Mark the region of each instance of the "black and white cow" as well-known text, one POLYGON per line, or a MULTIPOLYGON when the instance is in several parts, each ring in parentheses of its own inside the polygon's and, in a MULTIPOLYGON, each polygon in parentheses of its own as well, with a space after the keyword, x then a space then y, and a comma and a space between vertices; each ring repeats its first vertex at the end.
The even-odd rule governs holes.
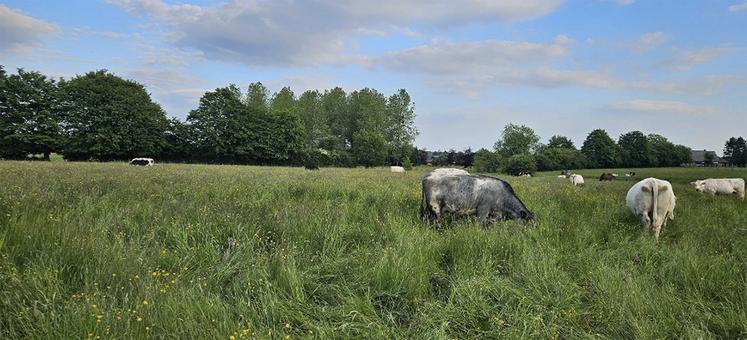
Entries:
POLYGON ((135 166, 151 166, 154 164, 154 160, 151 158, 135 158, 131 160, 129 164, 135 166))
POLYGON ((472 175, 462 169, 443 168, 432 171, 422 179, 422 203, 420 215, 422 219, 432 222, 439 219, 445 211, 458 215, 476 215, 481 223, 485 224, 490 219, 504 220, 517 219, 531 221, 535 220, 535 215, 529 211, 523 203, 516 195, 510 184, 497 178, 479 175, 472 175))

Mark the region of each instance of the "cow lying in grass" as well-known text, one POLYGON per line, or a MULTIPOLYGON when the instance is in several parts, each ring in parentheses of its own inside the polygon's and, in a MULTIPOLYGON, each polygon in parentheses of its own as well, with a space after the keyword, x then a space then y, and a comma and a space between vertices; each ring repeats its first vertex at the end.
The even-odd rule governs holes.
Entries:
POLYGON ((727 178, 723 179, 713 179, 697 180, 690 183, 696 191, 713 195, 720 194, 724 194, 728 195, 733 194, 737 194, 741 199, 745 199, 745 180, 740 178, 727 178))

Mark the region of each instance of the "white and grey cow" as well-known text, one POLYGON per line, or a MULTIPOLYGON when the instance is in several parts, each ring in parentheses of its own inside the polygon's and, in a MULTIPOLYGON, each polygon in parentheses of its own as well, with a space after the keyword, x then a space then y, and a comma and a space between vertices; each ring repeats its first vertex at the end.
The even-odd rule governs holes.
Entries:
POLYGON ((395 173, 404 173, 407 171, 401 166, 390 166, 390 172, 395 173))
POLYGON ((478 175, 472 175, 462 169, 440 168, 429 173, 422 179, 422 202, 420 214, 421 218, 430 222, 440 219, 444 212, 460 215, 476 215, 481 223, 485 224, 490 219, 504 220, 517 219, 531 221, 535 219, 535 215, 529 211, 523 203, 516 195, 509 183, 493 177, 478 175))
POLYGON ((696 191, 713 195, 720 194, 724 194, 728 195, 733 194, 737 194, 741 199, 745 199, 745 180, 741 178, 730 178, 714 179, 708 178, 710 179, 699 180, 689 183, 694 187, 696 191))
POLYGON ((662 225, 666 225, 667 220, 673 220, 676 201, 676 197, 670 182, 654 178, 647 178, 638 182, 629 189, 626 198, 627 205, 635 216, 639 218, 644 226, 647 230, 653 228, 657 242, 658 240, 662 225))

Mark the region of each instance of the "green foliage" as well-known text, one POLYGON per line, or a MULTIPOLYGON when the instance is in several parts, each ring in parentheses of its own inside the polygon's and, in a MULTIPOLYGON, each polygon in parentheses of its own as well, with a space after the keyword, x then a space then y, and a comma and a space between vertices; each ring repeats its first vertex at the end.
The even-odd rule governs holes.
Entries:
POLYGON ((596 168, 608 168, 616 166, 618 164, 619 156, 619 149, 617 145, 603 129, 597 129, 590 132, 583 144, 581 151, 585 157, 589 167, 596 168))
POLYGON ((585 162, 584 155, 579 151, 575 149, 559 147, 544 147, 536 154, 537 166, 538 170, 555 170, 578 169, 585 167, 585 162))
POLYGON ((413 166, 413 165, 409 158, 405 158, 402 162, 402 165, 405 170, 412 170, 413 166))
POLYGON ((505 172, 511 175, 519 175, 525 173, 533 173, 537 170, 536 167, 536 160, 534 156, 525 152, 524 154, 519 154, 512 156, 507 159, 504 171, 505 172))
POLYGON ((100 70, 76 77, 61 84, 62 95, 64 99, 61 106, 66 136, 62 151, 65 158, 71 160, 123 160, 135 157, 143 157, 159 155, 166 142, 165 134, 168 124, 165 114, 159 105, 152 101, 144 86, 131 80, 125 80, 104 70, 100 70))
POLYGON ((539 138, 533 130, 527 126, 521 125, 508 124, 504 128, 501 139, 496 142, 494 146, 495 150, 505 158, 515 155, 527 153, 533 153, 539 146, 539 138))
POLYGON ((692 163, 692 151, 689 147, 682 145, 675 145, 675 161, 672 162, 678 166, 692 163))
POLYGON ((653 156, 655 157, 648 139, 641 131, 632 131, 620 136, 618 144, 620 151, 621 165, 627 167, 645 167, 651 165, 653 156))
POLYGON ((254 112, 265 112, 269 110, 269 92, 267 88, 260 82, 255 82, 250 84, 249 84, 246 97, 244 102, 249 109, 254 112))
POLYGON ((249 163, 256 164, 287 163, 298 159, 304 144, 304 130, 299 118, 288 111, 267 111, 248 99, 244 105, 241 99, 242 95, 237 86, 231 86, 208 92, 201 98, 199 107, 191 112, 186 120, 194 127, 197 149, 202 158, 212 161, 231 163, 249 163))
POLYGON ((363 165, 367 167, 383 165, 386 163, 386 142, 383 136, 377 132, 364 130, 357 132, 353 135, 352 154, 357 164, 363 165))
POLYGON ((496 152, 492 152, 484 148, 477 151, 474 156, 474 163, 475 171, 479 172, 494 173, 498 172, 502 167, 501 156, 496 152))
POLYGON ((576 150, 576 148, 573 142, 567 137, 559 135, 554 135, 549 139, 548 143, 547 148, 554 148, 567 149, 576 150))
POLYGON ((274 94, 270 102, 270 109, 277 112, 281 111, 292 112, 296 112, 297 108, 297 103, 294 92, 288 86, 284 87, 278 92, 274 94))
POLYGON ((739 138, 732 137, 726 141, 723 152, 724 158, 729 161, 729 164, 733 166, 745 166, 747 163, 747 143, 744 138, 740 136, 739 138))
POLYGON ((6 77, 3 70, 0 75, 0 158, 24 158, 31 154, 43 154, 45 160, 49 160, 49 155, 59 149, 61 142, 61 133, 59 107, 59 93, 56 82, 37 72, 29 72, 19 69, 17 73, 6 77))
MULTIPOLYGON (((418 220, 421 178, 431 168, 423 167, 395 176, 381 169, 324 169, 313 172, 297 168, 157 164, 149 168, 130 167, 120 163, 0 162, 0 339, 24 339, 119 338, 130 339, 153 338, 195 339, 262 338, 376 339, 591 338, 618 339, 645 338, 744 338, 747 309, 744 265, 747 261, 746 204, 735 197, 700 195, 688 185, 693 179, 713 177, 747 177, 745 169, 705 168, 639 169, 639 175, 670 179, 677 197, 676 219, 664 227, 658 244, 639 224, 624 204, 625 193, 635 180, 622 179, 605 183, 587 180, 585 188, 574 188, 553 173, 538 173, 531 179, 504 176, 524 203, 538 216, 536 223, 497 222, 484 227, 467 218, 455 218, 439 230, 418 220)), ((597 177, 601 170, 579 170, 587 178, 597 177)))

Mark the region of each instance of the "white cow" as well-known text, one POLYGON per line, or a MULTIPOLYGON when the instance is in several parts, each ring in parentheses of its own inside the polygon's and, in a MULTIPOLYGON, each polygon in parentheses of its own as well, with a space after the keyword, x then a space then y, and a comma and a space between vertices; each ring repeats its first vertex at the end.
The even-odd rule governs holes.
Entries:
POLYGON ((585 183, 584 180, 584 178, 580 175, 576 174, 572 174, 567 178, 569 178, 571 183, 575 186, 580 185, 585 183))
POLYGON ((390 166, 390 172, 397 173, 404 173, 406 172, 404 168, 405 167, 399 166, 390 166))
POLYGON ((736 178, 710 179, 699 180, 689 183, 699 192, 708 193, 712 195, 721 194, 737 194, 741 199, 745 199, 745 180, 741 178, 736 178))
POLYGON ((647 230, 653 227, 656 240, 658 240, 662 225, 666 225, 667 219, 673 220, 676 201, 673 189, 670 182, 654 178, 647 178, 640 181, 631 187, 628 192, 626 198, 627 205, 630 209, 641 221, 647 230))
POLYGON ((556 177, 565 179, 566 177, 566 175, 559 175, 556 177))

